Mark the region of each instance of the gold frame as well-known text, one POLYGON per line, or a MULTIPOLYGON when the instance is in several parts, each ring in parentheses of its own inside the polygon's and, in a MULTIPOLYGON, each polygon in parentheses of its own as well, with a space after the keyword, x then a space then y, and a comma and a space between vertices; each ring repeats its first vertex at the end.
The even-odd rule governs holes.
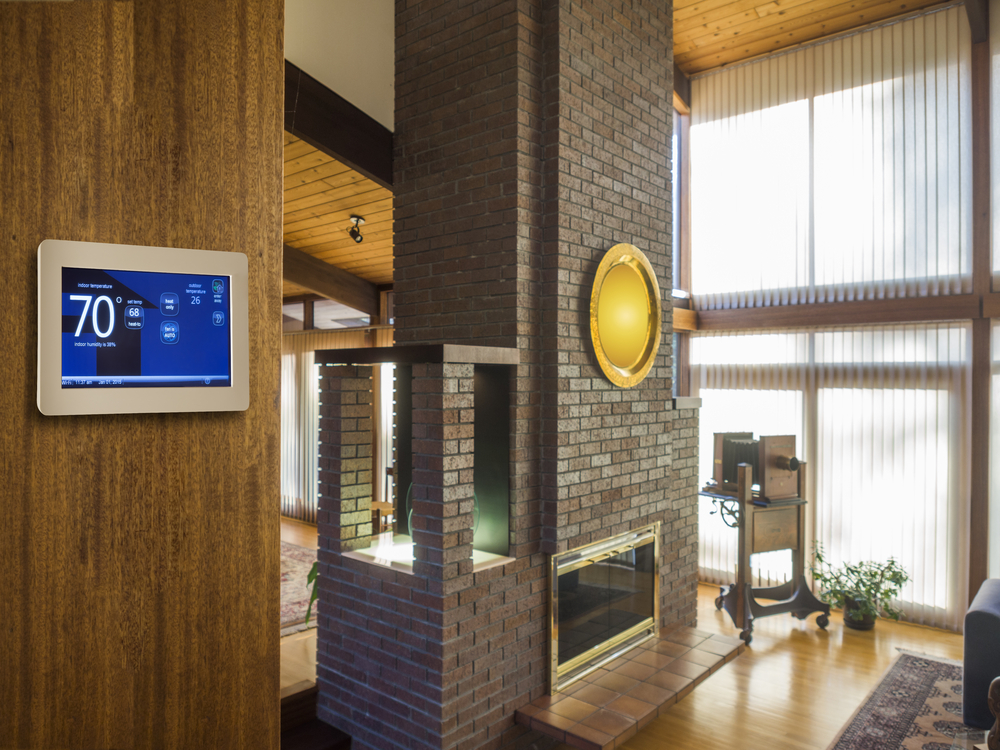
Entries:
POLYGON ((559 692, 644 641, 658 635, 660 616, 660 521, 614 537, 551 556, 549 570, 549 658, 550 664, 549 687, 550 695, 559 692), (558 610, 556 600, 556 581, 558 574, 568 572, 648 544, 654 544, 655 569, 653 576, 653 615, 624 632, 585 653, 573 658, 561 666, 558 662, 558 610), (559 563, 565 560, 565 564, 561 568, 559 563))
POLYGON ((597 270, 591 294, 590 317, 591 338, 598 361, 606 377, 617 386, 628 388, 635 386, 646 377, 654 362, 659 348, 662 335, 662 312, 659 286, 653 269, 647 257, 635 246, 625 243, 615 245, 606 253, 597 270), (598 316, 602 287, 609 274, 620 265, 628 265, 640 276, 645 290, 648 315, 646 340, 638 358, 628 366, 621 367, 611 362, 602 343, 598 326, 598 316))

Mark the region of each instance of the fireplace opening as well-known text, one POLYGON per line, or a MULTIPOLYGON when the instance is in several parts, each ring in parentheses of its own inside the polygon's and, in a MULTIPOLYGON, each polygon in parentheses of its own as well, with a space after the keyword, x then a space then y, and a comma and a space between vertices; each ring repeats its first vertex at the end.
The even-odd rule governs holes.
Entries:
POLYGON ((550 658, 551 662, 550 689, 555 693, 658 633, 659 609, 658 542, 659 522, 616 537, 553 556, 550 570, 551 612, 550 658))

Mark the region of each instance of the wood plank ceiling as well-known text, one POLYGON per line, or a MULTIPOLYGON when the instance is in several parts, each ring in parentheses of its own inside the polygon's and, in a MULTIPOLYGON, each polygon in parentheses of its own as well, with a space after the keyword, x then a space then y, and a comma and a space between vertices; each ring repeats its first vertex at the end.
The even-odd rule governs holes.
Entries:
MULTIPOLYGON (((375 284, 392 284, 392 195, 390 191, 298 138, 284 132, 284 243, 375 284), (361 228, 363 242, 357 244, 349 235, 351 214, 363 216, 366 222, 361 228)), ((282 288, 285 297, 307 294, 306 290, 285 280, 282 288)))
POLYGON ((940 0, 849 0, 703 0, 675 0, 673 14, 675 63, 688 76, 833 35, 940 4, 940 0))

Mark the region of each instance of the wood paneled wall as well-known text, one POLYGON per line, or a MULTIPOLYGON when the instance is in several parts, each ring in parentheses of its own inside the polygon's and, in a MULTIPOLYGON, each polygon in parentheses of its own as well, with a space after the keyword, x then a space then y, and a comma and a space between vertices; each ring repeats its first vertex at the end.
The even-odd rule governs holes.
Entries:
POLYGON ((280 356, 283 0, 136 0, 132 2, 0 3, 0 353, 0 746, 23 748, 277 748, 279 728, 278 612, 279 382, 280 356), (250 408, 244 413, 45 417, 36 408, 36 247, 45 237, 244 252, 249 256, 250 408))

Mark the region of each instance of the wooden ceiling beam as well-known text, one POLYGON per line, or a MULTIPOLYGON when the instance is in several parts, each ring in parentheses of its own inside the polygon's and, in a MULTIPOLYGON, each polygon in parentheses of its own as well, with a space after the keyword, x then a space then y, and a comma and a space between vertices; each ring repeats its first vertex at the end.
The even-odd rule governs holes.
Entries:
POLYGON ((379 295, 376 285, 341 269, 317 259, 302 251, 285 244, 283 259, 283 279, 305 289, 358 310, 368 315, 377 315, 379 311, 379 295))
POLYGON ((393 178, 393 134, 380 123, 286 60, 285 65, 285 105, 284 110, 285 130, 390 190, 393 178))

